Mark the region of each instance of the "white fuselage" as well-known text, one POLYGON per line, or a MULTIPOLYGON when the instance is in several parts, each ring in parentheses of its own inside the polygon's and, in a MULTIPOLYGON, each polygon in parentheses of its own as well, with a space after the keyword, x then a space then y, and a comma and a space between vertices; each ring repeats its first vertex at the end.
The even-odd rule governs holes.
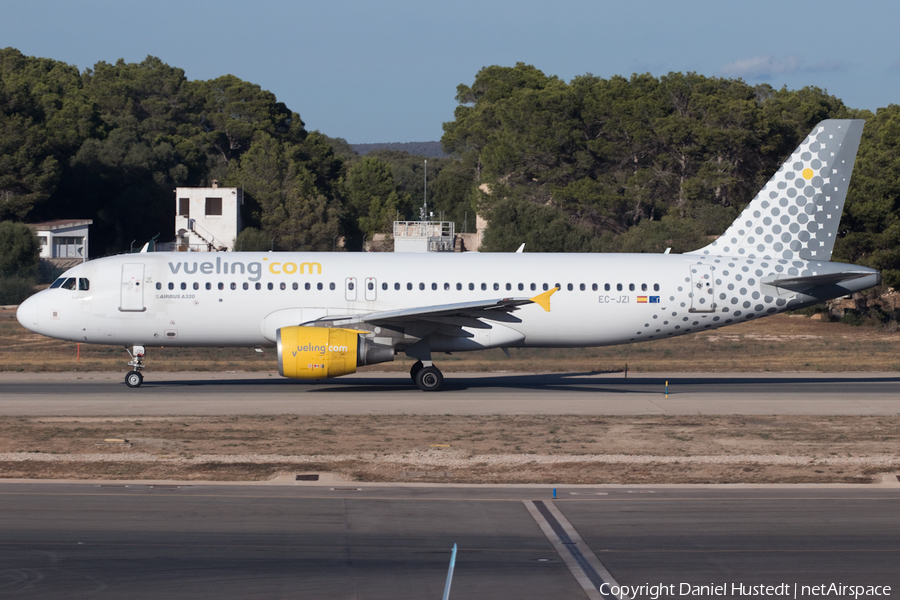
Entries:
MULTIPOLYGON (((432 336, 432 350, 443 351, 498 347, 580 347, 620 344, 675 336, 773 314, 819 300, 764 284, 766 277, 816 274, 818 269, 842 267, 836 263, 689 255, 608 254, 548 254, 230 253, 143 253, 97 259, 70 269, 62 278, 87 279, 86 290, 57 288, 38 293, 20 307, 19 320, 32 331, 71 341, 129 346, 273 346, 277 327, 307 323, 320 318, 506 298, 530 298, 556 286, 549 313, 536 304, 522 306, 505 321, 474 329, 466 347, 456 346, 437 335, 432 336)), ((842 293, 874 285, 875 270, 870 277, 855 281, 853 288, 841 288, 842 293)))

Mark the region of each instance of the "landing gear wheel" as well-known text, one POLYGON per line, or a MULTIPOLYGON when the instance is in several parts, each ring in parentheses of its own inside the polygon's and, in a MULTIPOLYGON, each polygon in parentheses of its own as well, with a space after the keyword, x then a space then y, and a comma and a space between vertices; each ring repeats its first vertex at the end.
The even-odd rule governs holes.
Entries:
POLYGON ((434 366, 429 366, 427 367, 422 367, 416 375, 416 385, 423 391, 436 391, 441 388, 443 380, 442 372, 434 366))
POLYGON ((410 370, 410 376, 413 382, 417 384, 417 375, 424 366, 421 360, 417 360, 412 366, 410 370))
POLYGON ((141 373, 137 371, 131 371, 126 375, 125 380, 126 385, 131 388, 135 388, 140 387, 143 381, 143 377, 141 373))

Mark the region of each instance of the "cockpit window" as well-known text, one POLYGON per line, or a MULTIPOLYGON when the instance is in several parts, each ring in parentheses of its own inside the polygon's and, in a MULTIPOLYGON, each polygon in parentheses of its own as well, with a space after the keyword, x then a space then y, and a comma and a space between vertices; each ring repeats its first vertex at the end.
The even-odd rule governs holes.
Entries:
POLYGON ((90 283, 88 278, 74 278, 70 277, 68 278, 62 277, 54 281, 51 285, 49 289, 60 288, 70 290, 86 291, 90 289, 90 283))

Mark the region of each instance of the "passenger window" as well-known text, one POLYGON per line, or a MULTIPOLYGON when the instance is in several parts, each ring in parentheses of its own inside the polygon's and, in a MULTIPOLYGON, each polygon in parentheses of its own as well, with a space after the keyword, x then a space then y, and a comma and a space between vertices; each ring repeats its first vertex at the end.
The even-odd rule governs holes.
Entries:
POLYGON ((261 290, 261 283, 257 282, 254 287, 255 287, 255 290, 261 290))
POLYGON ((319 291, 323 290, 323 285, 320 281, 320 283, 317 283, 316 287, 319 291))
POLYGON ((230 285, 231 290, 236 290, 237 286, 236 287, 236 282, 232 282, 230 285))
POLYGON ((280 288, 281 290, 285 290, 286 289, 286 285, 283 281, 281 284, 280 282, 280 288))
POLYGON ((249 288, 249 283, 245 282, 242 287, 243 287, 244 290, 248 290, 249 288))
POLYGON ((193 289, 195 290, 199 290, 200 288, 199 284, 198 282, 194 282, 193 285, 193 289))
POLYGON ((437 283, 432 283, 432 290, 435 291, 439 288, 438 287, 437 283))
POLYGON ((394 285, 394 289, 396 290, 400 290, 401 288, 401 287, 400 283, 395 283, 394 285))
POLYGON ((580 292, 581 291, 585 291, 586 287, 583 283, 579 285, 580 292))
POLYGON ((382 290, 384 291, 388 290, 389 285, 385 282, 383 282, 382 285, 382 290))
POLYGON ((168 289, 170 290, 174 290, 174 283, 170 282, 169 284, 168 282, 168 289))
POLYGON ((536 291, 536 285, 535 283, 531 283, 530 286, 531 291, 536 291))
POLYGON ((659 291, 659 284, 657 283, 656 282, 653 286, 654 291, 659 291))
POLYGON ((519 291, 523 291, 524 289, 524 285, 523 283, 519 283, 518 286, 517 285, 519 291))
POLYGON ((304 288, 307 291, 311 290, 311 284, 309 283, 305 283, 304 288))
POLYGON ((623 291, 623 285, 620 283, 616 285, 617 292, 618 291, 623 291))
POLYGON ((180 285, 181 290, 185 290, 187 289, 187 285, 186 282, 182 282, 180 285))
POLYGON ((574 287, 573 284, 569 283, 568 285, 567 283, 567 290, 569 291, 573 291, 574 287))
POLYGON ((611 287, 609 283, 605 283, 607 284, 604 284, 604 290, 606 291, 610 291, 611 287))
POLYGON ((593 285, 592 283, 592 291, 598 291, 598 284, 594 283, 593 285))
POLYGON ((205 285, 205 289, 207 290, 211 290, 211 284, 212 283, 208 282, 205 285))
POLYGON ((499 291, 500 287, 499 283, 494 283, 493 286, 493 290, 495 291, 499 291))
POLYGON ((648 287, 646 283, 642 283, 644 284, 641 284, 641 290, 643 291, 647 291, 648 287))
POLYGON ((408 282, 407 285, 407 290, 410 291, 413 289, 413 284, 410 282, 408 282))
POLYGON ((462 290, 462 285, 461 283, 457 283, 456 285, 456 289, 459 291, 462 290))
POLYGON ((512 289, 512 284, 510 283, 506 283, 506 289, 507 291, 511 291, 512 289))
POLYGON ((348 288, 348 290, 354 290, 354 283, 352 282, 348 282, 347 286, 348 288))
MULTIPOLYGON (((273 290, 274 286, 271 282, 267 284, 267 289, 269 290, 273 290)), ((333 286, 332 289, 334 289, 333 286)), ((259 285, 258 283, 257 285, 259 285)))
POLYGON ((635 284, 631 283, 633 284, 629 284, 629 291, 635 291, 635 284))
POLYGON ((299 286, 297 282, 294 282, 292 285, 292 290, 297 291, 299 288, 299 286))
POLYGON ((374 290, 374 283, 370 281, 370 282, 367 283, 367 289, 371 291, 372 290, 374 290))
POLYGON ((486 283, 482 283, 481 285, 481 289, 482 291, 486 291, 487 289, 487 285, 486 283))
POLYGON ((548 291, 549 289, 549 284, 545 283, 542 285, 542 289, 545 291, 548 291))
POLYGON ((220 282, 218 284, 218 289, 220 290, 224 290, 224 283, 220 282))
MULTIPOLYGON (((161 290, 162 288, 162 284, 159 282, 156 283, 156 288, 157 290, 161 290)), ((56 285, 56 282, 54 282, 54 285, 56 285)))
POLYGON ((334 289, 335 291, 335 283, 331 282, 333 283, 329 283, 329 289, 333 291, 334 289))
POLYGON ((425 284, 420 282, 419 285, 419 290, 421 291, 425 289, 425 284))
POLYGON ((475 289, 474 283, 470 283, 468 284, 468 288, 471 292, 472 291, 475 289))
POLYGON ((450 285, 448 282, 445 282, 444 285, 444 289, 445 291, 449 291, 451 286, 450 285))

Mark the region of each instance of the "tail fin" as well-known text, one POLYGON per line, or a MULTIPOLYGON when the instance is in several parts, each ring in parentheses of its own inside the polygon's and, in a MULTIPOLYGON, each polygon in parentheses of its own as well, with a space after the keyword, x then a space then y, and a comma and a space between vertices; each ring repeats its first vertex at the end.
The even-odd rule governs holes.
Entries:
POLYGON ((863 127, 863 120, 827 120, 820 122, 773 176, 724 234, 711 244, 688 254, 716 255, 776 259, 830 260, 863 127))

